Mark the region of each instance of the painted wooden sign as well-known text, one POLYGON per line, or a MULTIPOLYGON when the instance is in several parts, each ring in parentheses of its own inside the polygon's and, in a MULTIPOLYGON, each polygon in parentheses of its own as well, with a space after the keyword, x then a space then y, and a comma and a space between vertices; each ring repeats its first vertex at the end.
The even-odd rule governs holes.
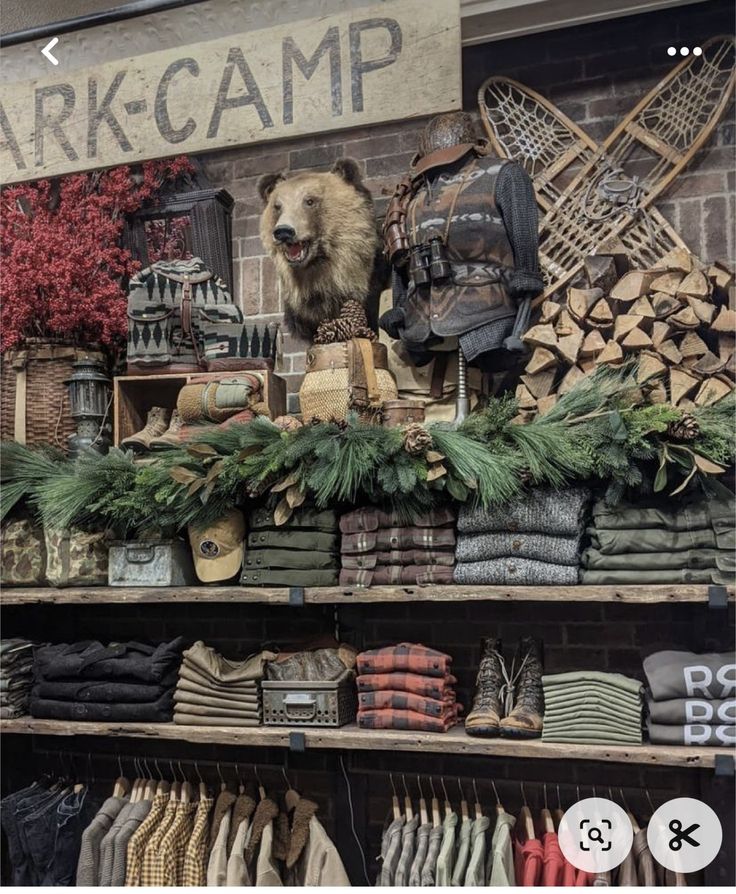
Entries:
POLYGON ((435 113, 461 107, 459 0, 393 0, 380 5, 129 58, 42 79, 2 85, 0 89, 0 178, 7 183, 185 153, 192 153, 435 113))

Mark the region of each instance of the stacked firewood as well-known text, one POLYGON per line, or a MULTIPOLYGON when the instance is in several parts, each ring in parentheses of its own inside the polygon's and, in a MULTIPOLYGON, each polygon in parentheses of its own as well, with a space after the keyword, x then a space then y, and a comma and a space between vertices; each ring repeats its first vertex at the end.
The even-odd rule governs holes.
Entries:
POLYGON ((522 420, 547 412, 561 396, 600 365, 620 366, 633 356, 638 361, 637 378, 653 403, 669 402, 684 409, 715 403, 734 389, 735 368, 736 296, 733 273, 720 263, 705 267, 683 247, 672 250, 651 270, 630 270, 624 248, 589 257, 585 263, 585 276, 568 289, 564 299, 544 301, 538 321, 523 337, 532 352, 516 391, 522 420))

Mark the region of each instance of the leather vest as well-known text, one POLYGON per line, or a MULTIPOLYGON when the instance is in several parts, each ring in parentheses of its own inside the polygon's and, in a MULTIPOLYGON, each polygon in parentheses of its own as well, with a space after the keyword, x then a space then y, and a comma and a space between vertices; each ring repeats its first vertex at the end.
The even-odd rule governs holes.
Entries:
POLYGON ((516 307, 507 290, 508 279, 513 272, 514 256, 504 223, 494 199, 497 175, 507 161, 486 154, 477 146, 457 147, 456 158, 448 163, 446 150, 421 159, 412 176, 413 194, 407 208, 406 229, 411 246, 428 242, 432 236, 442 236, 453 273, 446 281, 417 287, 410 281, 405 305, 404 341, 423 344, 433 337, 458 336, 485 324, 515 315, 516 307))

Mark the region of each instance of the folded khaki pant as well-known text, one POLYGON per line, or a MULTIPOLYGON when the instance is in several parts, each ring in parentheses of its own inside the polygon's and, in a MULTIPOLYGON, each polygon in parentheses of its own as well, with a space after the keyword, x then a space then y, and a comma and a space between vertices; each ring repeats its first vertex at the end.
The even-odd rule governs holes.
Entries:
POLYGON ((183 702, 178 702, 175 706, 175 711, 179 713, 185 713, 200 716, 209 716, 214 715, 225 717, 259 718, 261 713, 259 709, 216 708, 183 702))
POLYGON ((220 686, 210 683, 198 682, 205 679, 188 668, 183 667, 177 685, 177 690, 190 692, 201 695, 229 698, 250 698, 257 697, 259 693, 259 687, 255 684, 244 684, 240 686, 220 686))
POLYGON ((184 659, 183 664, 192 668, 212 683, 222 685, 252 682, 262 679, 266 661, 274 659, 276 655, 271 652, 262 652, 252 655, 240 662, 231 661, 225 658, 214 649, 205 645, 202 641, 198 641, 189 649, 184 651, 183 655, 184 659))
POLYGON ((257 727, 262 724, 259 719, 253 719, 238 717, 210 716, 201 716, 179 711, 174 712, 174 723, 183 725, 204 726, 243 727, 257 727))
POLYGON ((258 710, 261 701, 256 697, 247 699, 239 698, 228 699, 181 691, 177 689, 174 694, 174 700, 176 704, 181 704, 200 705, 209 708, 215 709, 219 708, 239 710, 258 710))

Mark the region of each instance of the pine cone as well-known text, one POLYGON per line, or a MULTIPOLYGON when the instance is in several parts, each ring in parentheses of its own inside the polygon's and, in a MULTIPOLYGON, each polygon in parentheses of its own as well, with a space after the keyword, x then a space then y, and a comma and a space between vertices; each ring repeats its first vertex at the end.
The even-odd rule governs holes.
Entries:
POLYGON ((700 433, 700 427, 696 418, 690 413, 684 412, 679 420, 674 421, 670 423, 667 430, 667 434, 675 440, 688 441, 694 440, 700 433))
POLYGON ((319 325, 314 338, 314 344, 322 345, 345 341, 354 338, 364 338, 372 341, 376 341, 376 335, 368 325, 365 310, 360 302, 354 299, 350 299, 343 304, 338 318, 324 321, 319 325))
POLYGON ((418 456, 424 453, 432 447, 432 440, 431 435, 428 430, 418 423, 412 423, 405 428, 404 432, 403 443, 405 451, 413 456, 418 456))

